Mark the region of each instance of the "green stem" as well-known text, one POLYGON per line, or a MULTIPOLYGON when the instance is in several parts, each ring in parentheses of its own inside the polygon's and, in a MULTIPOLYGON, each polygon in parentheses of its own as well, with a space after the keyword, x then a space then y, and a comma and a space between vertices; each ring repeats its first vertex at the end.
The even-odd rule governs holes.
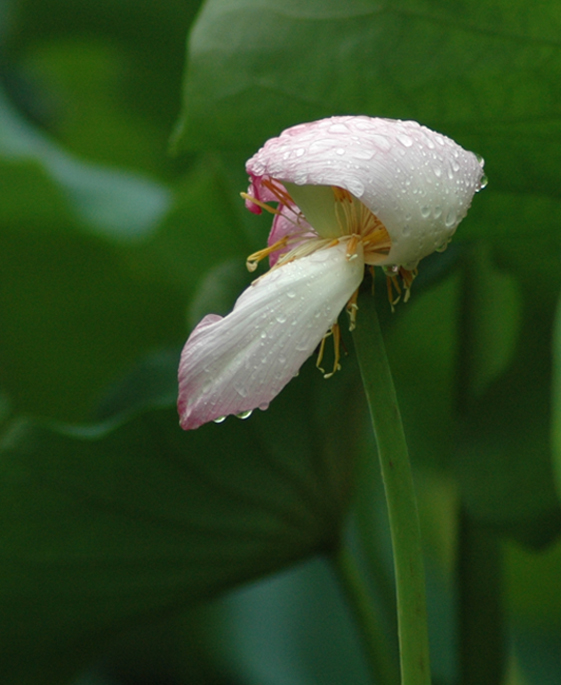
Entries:
POLYGON ((426 590, 419 521, 413 479, 398 404, 373 297, 363 293, 360 300, 360 319, 353 335, 357 355, 376 439, 387 503, 393 549, 397 597, 398 628, 402 685, 430 685, 431 681, 426 602, 426 590))
POLYGON ((396 663, 392 657, 393 651, 388 643, 387 637, 381 622, 373 609, 369 592, 358 569, 354 558, 347 548, 342 544, 337 551, 333 559, 336 572, 362 637, 368 663, 375 683, 381 685, 399 685, 399 674, 396 663))

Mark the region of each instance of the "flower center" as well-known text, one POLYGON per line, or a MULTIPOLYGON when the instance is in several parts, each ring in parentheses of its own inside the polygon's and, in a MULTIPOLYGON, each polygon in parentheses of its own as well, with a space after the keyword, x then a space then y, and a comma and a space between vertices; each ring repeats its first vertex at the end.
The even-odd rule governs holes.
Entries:
POLYGON ((347 259, 357 258, 358 245, 362 245, 362 252, 365 264, 378 265, 385 261, 391 249, 391 239, 385 226, 364 204, 345 189, 335 186, 298 185, 288 182, 283 185, 272 179, 261 179, 261 185, 266 191, 267 199, 278 202, 278 207, 273 207, 260 200, 245 193, 240 194, 245 200, 281 217, 294 226, 294 231, 287 232, 284 237, 267 248, 251 255, 246 263, 252 272, 259 261, 272 253, 280 250, 282 254, 277 265, 305 256, 317 250, 343 241, 347 241, 347 259), (302 219, 312 227, 313 233, 303 227, 302 219))

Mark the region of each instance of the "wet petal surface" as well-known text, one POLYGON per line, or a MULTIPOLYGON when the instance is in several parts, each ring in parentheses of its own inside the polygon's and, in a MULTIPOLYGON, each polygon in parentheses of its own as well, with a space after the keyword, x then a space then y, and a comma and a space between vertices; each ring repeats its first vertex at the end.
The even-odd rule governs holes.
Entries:
POLYGON ((352 261, 346 258, 346 244, 341 243, 288 263, 270 271, 253 283, 239 298, 233 311, 224 318, 212 314, 204 318, 193 331, 183 350, 179 370, 179 395, 178 404, 181 426, 185 429, 193 429, 205 423, 230 414, 238 415, 257 408, 265 409, 271 401, 297 373, 301 365, 313 352, 361 282, 364 274, 364 264, 361 252, 352 261))
POLYGON ((260 179, 267 178, 298 185, 338 186, 347 190, 366 205, 386 227, 392 240, 392 248, 385 263, 414 267, 419 260, 446 244, 467 212, 474 194, 481 186, 483 171, 476 154, 467 151, 450 139, 415 122, 356 116, 331 118, 292 127, 266 143, 246 164, 255 187, 259 187, 260 179))

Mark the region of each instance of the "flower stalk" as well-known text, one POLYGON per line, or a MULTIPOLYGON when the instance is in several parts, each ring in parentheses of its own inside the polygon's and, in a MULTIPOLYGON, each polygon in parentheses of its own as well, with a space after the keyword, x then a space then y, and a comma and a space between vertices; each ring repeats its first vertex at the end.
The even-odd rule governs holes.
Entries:
POLYGON ((394 386, 373 298, 364 292, 359 298, 360 325, 352 332, 373 427, 377 441, 379 458, 386 496, 392 540, 396 584, 401 676, 401 685, 430 685, 431 681, 426 602, 426 593, 420 529, 415 492, 409 457, 394 386))

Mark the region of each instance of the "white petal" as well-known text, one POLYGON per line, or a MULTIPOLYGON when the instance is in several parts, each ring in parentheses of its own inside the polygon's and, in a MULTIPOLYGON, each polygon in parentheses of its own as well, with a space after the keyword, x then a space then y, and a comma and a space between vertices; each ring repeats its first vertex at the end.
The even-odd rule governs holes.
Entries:
POLYGON ((247 163, 247 171, 254 176, 266 176, 298 185, 341 186, 362 201, 386 226, 392 241, 392 247, 386 263, 413 266, 423 257, 445 244, 451 237, 468 210, 474 193, 479 189, 483 172, 477 157, 448 138, 414 122, 375 118, 346 116, 335 117, 293 127, 267 142, 247 163))
POLYGON ((317 252, 272 270, 254 282, 239 298, 233 311, 224 318, 210 314, 195 328, 184 347, 179 368, 179 391, 178 408, 183 429, 191 429, 222 416, 241 413, 258 408, 265 408, 297 372, 302 364, 312 353, 362 280, 364 273, 364 264, 361 253, 356 259, 348 260, 344 243, 317 252))

